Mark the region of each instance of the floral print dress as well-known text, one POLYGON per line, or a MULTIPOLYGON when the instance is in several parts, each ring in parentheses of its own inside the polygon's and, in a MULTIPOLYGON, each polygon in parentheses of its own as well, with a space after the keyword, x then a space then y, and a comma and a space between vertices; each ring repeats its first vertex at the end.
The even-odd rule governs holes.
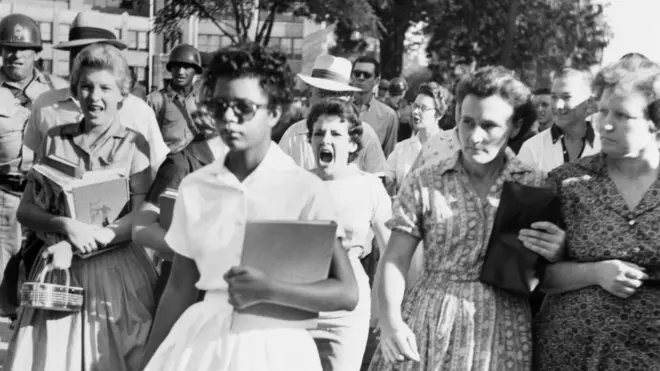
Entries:
POLYGON ((544 174, 523 164, 507 151, 506 165, 484 200, 478 196, 459 160, 461 155, 460 151, 441 162, 422 167, 409 175, 394 204, 393 217, 388 224, 390 228, 410 234, 424 240, 424 275, 406 292, 402 306, 403 318, 415 335, 421 358, 420 362, 408 361, 396 363, 387 363, 378 349, 370 366, 371 371, 393 370, 404 371, 438 370, 463 371, 530 370, 532 361, 531 326, 531 314, 527 299, 514 296, 478 281, 504 181, 513 181, 532 186, 544 186, 546 178, 544 174))
POLYGON ((607 172, 604 153, 583 158, 560 167, 550 173, 550 178, 557 183, 562 203, 562 214, 566 224, 567 260, 579 262, 593 262, 616 259, 643 266, 656 284, 647 281, 628 299, 617 298, 597 285, 555 295, 548 295, 535 321, 535 361, 539 365, 534 369, 569 371, 573 370, 600 371, 660 370, 660 288, 656 285, 660 275, 660 179, 656 180, 634 209, 630 209, 607 172))

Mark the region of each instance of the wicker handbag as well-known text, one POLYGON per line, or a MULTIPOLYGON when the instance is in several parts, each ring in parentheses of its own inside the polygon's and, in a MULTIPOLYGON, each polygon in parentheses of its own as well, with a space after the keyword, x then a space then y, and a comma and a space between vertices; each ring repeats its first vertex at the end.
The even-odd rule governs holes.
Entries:
POLYGON ((63 270, 65 279, 64 284, 50 283, 46 283, 46 275, 54 270, 52 264, 46 264, 38 276, 36 282, 25 282, 22 286, 20 295, 21 301, 21 306, 24 306, 38 309, 65 312, 76 312, 81 310, 83 303, 83 288, 70 286, 70 274, 68 270, 63 270))

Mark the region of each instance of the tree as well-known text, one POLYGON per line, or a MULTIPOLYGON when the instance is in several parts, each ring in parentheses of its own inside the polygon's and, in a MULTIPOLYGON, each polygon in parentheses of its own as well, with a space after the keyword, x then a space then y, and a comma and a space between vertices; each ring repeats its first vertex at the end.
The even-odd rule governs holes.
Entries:
POLYGON ((414 24, 421 22, 429 22, 433 17, 433 13, 439 5, 448 0, 368 0, 379 21, 377 24, 352 24, 344 20, 338 23, 335 32, 337 40, 337 46, 333 54, 350 56, 356 54, 363 54, 367 47, 366 37, 373 37, 378 39, 380 48, 379 58, 383 77, 388 78, 400 76, 403 66, 403 57, 406 50, 404 41, 406 32, 414 24), (361 35, 356 37, 356 32, 361 35))
POLYGON ((180 25, 181 20, 196 16, 201 20, 205 20, 214 24, 222 34, 230 38, 233 43, 251 40, 265 45, 269 44, 276 15, 284 13, 289 13, 331 23, 341 20, 360 25, 376 23, 377 19, 367 0, 310 0, 306 1, 284 0, 168 0, 163 8, 158 10, 155 16, 155 32, 164 34, 167 39, 177 39, 181 36, 180 25), (256 27, 256 36, 251 36, 255 26, 253 22, 257 22, 256 27), (259 13, 254 10, 258 5, 259 13), (259 19, 254 19, 257 13, 259 19))
POLYGON ((526 82, 532 86, 543 83, 551 71, 567 65, 579 68, 588 68, 599 62, 602 51, 608 43, 611 33, 603 14, 605 2, 590 0, 447 0, 437 4, 435 12, 436 17, 427 30, 432 36, 427 50, 435 63, 434 67, 437 80, 447 79, 450 84, 461 69, 468 69, 477 65, 504 64, 517 71, 526 82))

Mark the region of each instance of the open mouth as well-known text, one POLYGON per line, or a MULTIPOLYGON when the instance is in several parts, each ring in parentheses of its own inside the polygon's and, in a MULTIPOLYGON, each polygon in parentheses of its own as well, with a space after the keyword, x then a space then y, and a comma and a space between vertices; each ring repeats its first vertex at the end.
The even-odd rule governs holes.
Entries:
POLYGON ((319 162, 322 164, 329 164, 333 162, 334 158, 334 154, 331 150, 326 148, 322 148, 319 152, 319 162))
POLYGON ((88 111, 91 113, 95 113, 93 114, 99 113, 104 111, 104 109, 102 106, 98 105, 88 105, 88 111))

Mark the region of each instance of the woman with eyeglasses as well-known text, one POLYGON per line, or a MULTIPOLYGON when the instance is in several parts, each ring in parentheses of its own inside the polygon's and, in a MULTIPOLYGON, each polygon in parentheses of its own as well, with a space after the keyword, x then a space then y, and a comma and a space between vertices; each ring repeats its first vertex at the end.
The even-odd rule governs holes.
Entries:
POLYGON ((391 215, 391 201, 380 179, 374 175, 362 171, 350 164, 357 159, 362 146, 362 125, 353 104, 339 99, 328 99, 313 106, 307 119, 309 138, 315 155, 317 166, 311 171, 322 179, 330 191, 331 200, 338 210, 338 222, 346 233, 341 243, 348 254, 359 289, 359 299, 357 307, 353 311, 324 312, 320 314, 317 329, 311 331, 319 350, 324 371, 359 370, 365 349, 369 332, 370 312, 370 290, 369 279, 359 259, 371 251, 370 231, 374 232, 378 246, 383 250, 387 244, 390 232, 385 224, 391 215))
POLYGON ((395 195, 419 154, 424 144, 432 137, 441 131, 439 127, 438 122, 446 113, 450 103, 451 95, 447 89, 440 85, 434 82, 422 84, 416 98, 412 105, 413 115, 412 125, 413 131, 413 136, 398 143, 393 151, 387 159, 386 178, 390 194, 395 195))
POLYGON ((262 303, 270 303, 316 312, 354 309, 358 301, 358 291, 351 265, 338 235, 333 248, 328 278, 308 284, 295 284, 270 276, 253 267, 241 265, 242 243, 246 223, 252 220, 335 221, 337 211, 325 186, 319 178, 300 167, 271 140, 272 129, 293 99, 294 76, 284 55, 257 44, 244 44, 220 50, 213 58, 207 83, 209 88, 206 101, 214 115, 219 133, 229 151, 211 164, 187 176, 180 184, 171 225, 165 237, 166 244, 175 252, 194 261, 200 275, 195 287, 205 291, 204 300, 189 307, 178 320, 146 366, 145 371, 188 370, 202 371, 291 370, 322 371, 317 347, 307 329, 278 325, 245 331, 232 329, 233 311, 262 303))

